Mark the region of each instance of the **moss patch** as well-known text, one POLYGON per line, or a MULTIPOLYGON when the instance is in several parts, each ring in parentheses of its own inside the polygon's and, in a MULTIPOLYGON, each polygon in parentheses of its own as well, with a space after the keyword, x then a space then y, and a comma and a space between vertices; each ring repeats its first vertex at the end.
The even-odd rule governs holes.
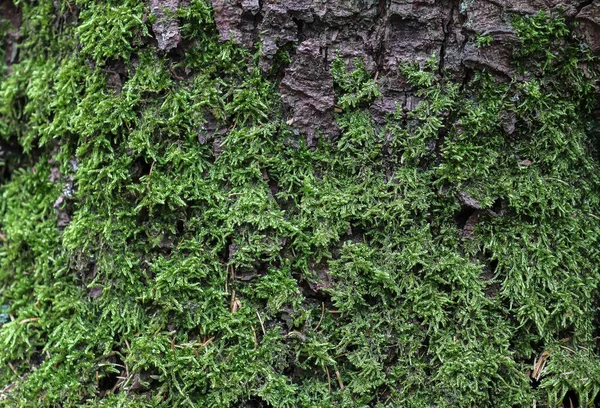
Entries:
POLYGON ((3 164, 0 215, 0 304, 8 305, 9 320, 0 327, 0 403, 4 406, 120 406, 125 407, 224 406, 324 407, 345 406, 531 406, 555 406, 567 397, 589 407, 597 397, 600 381, 598 300, 600 231, 598 139, 591 113, 596 108, 594 57, 570 35, 571 26, 559 16, 515 17, 514 26, 522 43, 514 57, 516 75, 508 84, 480 71, 465 85, 438 76, 438 61, 403 66, 402 73, 418 91, 420 104, 408 114, 399 107, 381 126, 370 118, 368 107, 380 95, 377 85, 358 60, 350 71, 340 59, 332 65, 338 99, 340 138, 309 149, 283 120, 275 80, 262 77, 256 55, 228 43, 219 43, 207 1, 193 0, 177 12, 185 53, 159 53, 151 35, 147 4, 140 2, 42 1, 21 4, 23 19, 18 62, 0 69, 0 137, 25 153, 3 164))

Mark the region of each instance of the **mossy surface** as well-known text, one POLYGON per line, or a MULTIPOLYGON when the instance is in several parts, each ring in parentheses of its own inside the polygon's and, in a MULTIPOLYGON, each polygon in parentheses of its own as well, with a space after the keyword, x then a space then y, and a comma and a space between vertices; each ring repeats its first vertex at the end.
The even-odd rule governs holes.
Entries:
POLYGON ((8 306, 9 320, 0 327, 0 405, 8 407, 71 407, 80 406, 165 407, 192 406, 355 407, 558 406, 567 394, 582 406, 592 406, 600 391, 599 306, 600 172, 596 126, 592 114, 597 104, 595 58, 570 35, 572 27, 558 15, 514 16, 514 26, 521 43, 514 56, 515 78, 505 83, 482 71, 462 85, 440 75, 435 55, 426 65, 404 65, 401 73, 418 89, 419 105, 408 114, 400 107, 381 124, 374 123, 367 108, 380 96, 376 81, 357 60, 351 71, 341 59, 333 64, 341 136, 310 149, 284 121, 275 79, 262 76, 256 55, 231 43, 219 43, 207 1, 193 0, 177 12, 186 53, 159 53, 151 37, 148 6, 140 1, 35 1, 17 1, 23 15, 18 63, 0 68, 0 137, 18 153, 2 161, 0 220, 0 303, 8 306))

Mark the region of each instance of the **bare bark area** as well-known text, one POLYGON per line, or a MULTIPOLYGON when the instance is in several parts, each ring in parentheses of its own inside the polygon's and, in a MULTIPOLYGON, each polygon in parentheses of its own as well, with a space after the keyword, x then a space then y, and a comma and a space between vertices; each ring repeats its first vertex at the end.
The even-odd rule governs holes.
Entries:
POLYGON ((9 67, 16 61, 18 52, 17 45, 19 38, 19 28, 21 24, 21 12, 10 0, 0 0, 0 21, 8 21, 11 27, 4 39, 4 47, 5 53, 4 57, 6 62, 9 67))
POLYGON ((260 2, 256 0, 213 0, 216 24, 222 40, 232 40, 248 47, 262 43, 263 69, 268 70, 275 55, 280 48, 292 43, 298 43, 298 50, 281 83, 284 104, 289 108, 289 122, 308 135, 310 140, 317 130, 333 136, 337 131, 333 122, 332 77, 325 72, 336 55, 349 61, 358 58, 363 59, 368 70, 378 76, 383 96, 372 108, 375 118, 393 110, 397 101, 410 111, 416 102, 409 85, 398 75, 398 68, 403 62, 428 60, 434 53, 439 59, 439 75, 450 75, 459 82, 466 81, 471 70, 484 68, 498 76, 508 78, 513 75, 511 64, 512 47, 516 39, 510 23, 510 16, 514 14, 533 14, 543 10, 562 10, 567 18, 580 20, 581 24, 581 37, 586 40, 594 51, 600 50, 600 5, 588 0, 559 1, 555 0, 489 0, 485 1, 465 0, 385 0, 373 1, 281 0, 260 2), (492 36, 489 47, 477 47, 477 36, 492 36))
POLYGON ((180 1, 178 0, 150 0, 150 5, 151 11, 157 18, 152 27, 153 30, 158 43, 158 49, 168 51, 177 47, 181 39, 179 31, 179 26, 176 19, 174 18, 174 14, 178 9, 180 1))

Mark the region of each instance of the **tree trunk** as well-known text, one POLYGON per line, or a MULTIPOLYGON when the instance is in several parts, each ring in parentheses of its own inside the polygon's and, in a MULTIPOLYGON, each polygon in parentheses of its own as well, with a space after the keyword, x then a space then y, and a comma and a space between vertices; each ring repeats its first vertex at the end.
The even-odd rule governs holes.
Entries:
POLYGON ((0 306, 0 406, 245 407, 551 407, 600 406, 600 177, 598 115, 600 28, 600 4, 594 1, 490 0, 212 0, 34 1, 0 0, 0 306))

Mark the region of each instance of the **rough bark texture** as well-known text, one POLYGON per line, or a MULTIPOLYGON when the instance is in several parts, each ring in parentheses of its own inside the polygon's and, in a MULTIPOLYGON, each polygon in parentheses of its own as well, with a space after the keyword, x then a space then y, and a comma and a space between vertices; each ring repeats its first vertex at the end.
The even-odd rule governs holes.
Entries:
POLYGON ((333 118, 333 78, 326 72, 336 55, 351 62, 355 58, 363 59, 370 73, 377 74, 383 97, 373 108, 377 117, 394 110, 397 101, 410 110, 417 104, 413 91, 399 74, 398 69, 401 64, 414 61, 423 62, 434 54, 438 56, 440 74, 449 76, 457 82, 464 82, 472 70, 485 69, 507 80, 512 76, 511 57, 516 38, 509 19, 512 15, 534 14, 542 10, 561 10, 565 16, 582 22, 580 33, 595 51, 600 50, 600 5, 590 0, 517 0, 463 0, 381 0, 377 1, 277 0, 260 2, 256 0, 214 0, 215 20, 222 40, 232 40, 246 47, 262 44, 262 67, 267 72, 278 50, 292 44, 299 44, 291 66, 285 70, 281 88, 283 101, 289 110, 290 123, 308 135, 311 141, 317 131, 333 136, 337 133, 333 118), (478 36, 492 36, 489 46, 477 47, 478 36))
POLYGON ((600 124, 600 4, 596 1, 514 0, 36 0, 0 0, 0 267, 0 407, 327 407, 600 407, 600 124))
POLYGON ((168 51, 176 48, 180 41, 179 25, 174 15, 177 10, 178 10, 180 1, 178 0, 150 0, 150 12, 154 14, 156 19, 152 26, 156 38, 158 43, 158 48, 164 51, 168 51))

